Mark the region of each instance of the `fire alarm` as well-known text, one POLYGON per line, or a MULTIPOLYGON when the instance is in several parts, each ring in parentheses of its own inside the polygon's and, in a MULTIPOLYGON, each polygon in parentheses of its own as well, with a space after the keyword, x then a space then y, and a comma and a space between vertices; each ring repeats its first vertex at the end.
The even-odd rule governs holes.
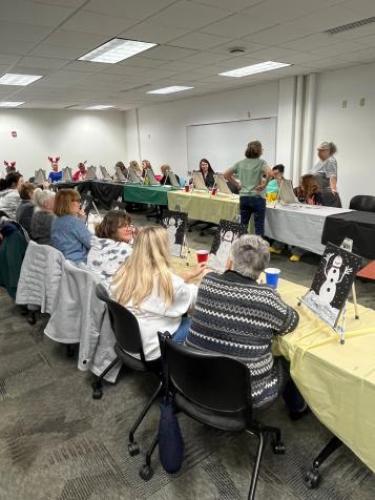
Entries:
POLYGON ((14 138, 18 137, 17 136, 17 131, 11 131, 11 136, 14 138))

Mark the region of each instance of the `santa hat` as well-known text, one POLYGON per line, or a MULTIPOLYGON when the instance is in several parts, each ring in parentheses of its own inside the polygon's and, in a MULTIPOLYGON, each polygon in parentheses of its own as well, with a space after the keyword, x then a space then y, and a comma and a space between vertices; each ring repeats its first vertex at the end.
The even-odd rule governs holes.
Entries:
POLYGON ((60 157, 59 156, 55 157, 48 156, 48 159, 52 166, 53 165, 58 164, 58 163, 60 159, 60 157))
POLYGON ((4 160, 4 165, 8 168, 15 168, 16 162, 17 161, 9 161, 11 162, 4 160))

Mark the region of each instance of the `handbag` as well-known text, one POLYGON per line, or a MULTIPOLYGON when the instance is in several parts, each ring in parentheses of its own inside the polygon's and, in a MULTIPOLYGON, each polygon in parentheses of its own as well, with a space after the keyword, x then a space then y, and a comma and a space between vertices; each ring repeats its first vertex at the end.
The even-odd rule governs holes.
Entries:
MULTIPOLYGON (((165 342, 161 342, 163 371, 165 380, 165 396, 160 405, 160 417, 158 434, 159 452, 159 456, 162 466, 167 473, 177 473, 181 468, 184 457, 184 443, 181 431, 175 410, 174 399, 174 395, 169 392, 169 380, 168 365, 165 353, 165 342)), ((164 334, 164 339, 167 337, 164 334)))

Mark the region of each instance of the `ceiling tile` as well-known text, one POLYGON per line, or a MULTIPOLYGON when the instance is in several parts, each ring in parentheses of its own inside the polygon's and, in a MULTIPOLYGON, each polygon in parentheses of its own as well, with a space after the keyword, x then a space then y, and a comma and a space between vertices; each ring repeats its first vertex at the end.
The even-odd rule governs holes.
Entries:
POLYGON ((77 59, 85 53, 85 49, 67 47, 63 47, 59 45, 53 45, 46 42, 43 42, 30 52, 30 55, 35 55, 41 57, 45 57, 67 59, 77 59))
POLYGON ((49 5, 23 0, 1 0, 1 21, 31 24, 35 24, 41 26, 48 26, 52 27, 64 21, 73 11, 71 7, 67 7, 54 5, 49 5))
POLYGON ((50 32, 50 28, 38 25, 36 25, 21 23, 4 22, 0 21, 0 44, 10 43, 15 40, 27 42, 38 42, 42 40, 50 32))
POLYGON ((341 5, 345 8, 352 10, 358 15, 358 19, 370 17, 375 16, 375 2, 372 0, 347 0, 341 5))
POLYGON ((45 69, 59 69, 70 61, 67 59, 58 59, 42 57, 32 56, 24 56, 18 63, 26 68, 31 68, 35 67, 45 69))
POLYGON ((163 25, 152 22, 144 21, 120 33, 119 36, 125 38, 154 43, 166 43, 176 38, 185 34, 190 31, 190 28, 178 28, 175 26, 168 26, 168 29, 163 25))
POLYGON ((180 59, 196 54, 197 52, 196 50, 188 49, 166 45, 162 46, 155 47, 143 53, 145 58, 152 59, 170 61, 180 60, 180 59))
POLYGON ((191 56, 190 56, 184 59, 184 62, 188 62, 196 64, 200 66, 207 64, 212 64, 221 61, 230 59, 233 57, 229 54, 218 54, 211 52, 207 51, 203 51, 195 55, 191 56))
POLYGON ((35 42, 31 42, 16 40, 12 40, 11 43, 6 43, 2 42, 1 45, 1 49, 0 49, 3 54, 25 55, 35 46, 35 42))
POLYGON ((122 18, 118 18, 106 15, 102 15, 84 10, 81 10, 63 24, 63 29, 69 31, 76 31, 86 33, 92 33, 102 35, 115 36, 134 24, 134 20, 122 18))
MULTIPOLYGON (((20 56, 7 54, 0 54, 0 65, 5 65, 5 67, 16 63, 20 60, 20 56)), ((2 46, 1 49, 4 49, 4 46, 2 46)))
MULTIPOLYGON (((64 65, 64 70, 69 71, 79 71, 89 73, 94 73, 104 71, 108 69, 107 66, 109 65, 105 65, 101 63, 98 63, 86 61, 73 61, 65 66, 64 65)), ((117 65, 112 65, 115 66, 117 65)))
MULTIPOLYGON (((313 50, 311 53, 318 55, 322 57, 327 57, 336 56, 351 53, 364 47, 359 44, 354 42, 348 41, 344 41, 340 43, 333 44, 313 50)), ((375 51, 374 53, 374 60, 375 58, 375 51)))
POLYGON ((208 49, 220 45, 227 43, 232 39, 227 37, 222 37, 206 34, 208 33, 197 32, 193 32, 182 37, 173 40, 173 45, 175 46, 191 48, 196 49, 208 49))
POLYGON ((32 0, 33 3, 39 4, 61 6, 76 8, 77 8, 83 5, 86 1, 87 0, 32 0))
POLYGON ((142 20, 156 13, 160 10, 174 3, 176 0, 125 0, 90 0, 85 6, 85 10, 108 15, 108 14, 114 17, 122 17, 137 20, 142 20))
POLYGON ((246 8, 254 4, 260 3, 263 0, 193 0, 193 3, 195 3, 212 6, 234 13, 246 8))
POLYGON ((58 45, 63 47, 80 48, 81 51, 86 50, 90 50, 104 43, 109 40, 109 37, 105 35, 98 35, 89 33, 85 33, 81 31, 67 31, 62 29, 58 29, 46 38, 45 42, 52 45, 58 45))
POLYGON ((169 27, 170 25, 182 28, 186 28, 192 30, 192 31, 223 18, 229 15, 227 12, 220 9, 215 8, 199 4, 194 4, 188 1, 182 0, 174 4, 152 17, 150 21, 151 22, 169 27))
POLYGON ((205 27, 202 31, 210 34, 219 35, 230 37, 242 37, 251 33, 270 27, 276 23, 274 19, 270 20, 265 15, 260 22, 252 16, 248 14, 235 14, 222 20, 205 27))

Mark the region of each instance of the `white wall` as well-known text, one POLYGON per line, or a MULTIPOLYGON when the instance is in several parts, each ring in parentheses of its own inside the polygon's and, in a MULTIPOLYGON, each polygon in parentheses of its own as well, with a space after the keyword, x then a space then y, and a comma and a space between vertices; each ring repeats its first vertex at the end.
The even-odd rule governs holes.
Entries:
MULTIPOLYGON (((129 159, 138 159, 145 158, 150 160, 157 171, 162 163, 169 163, 177 173, 185 174, 188 168, 187 161, 187 134, 186 129, 188 125, 229 121, 245 119, 252 118, 276 117, 278 113, 278 82, 276 81, 245 88, 208 95, 148 106, 138 110, 139 118, 140 153, 138 148, 136 128, 137 124, 136 114, 134 110, 126 112, 126 122, 127 146, 129 159)), ((246 144, 242 150, 238 152, 238 159, 242 158, 246 144)))
POLYGON ((351 197, 357 194, 375 195, 374 169, 375 155, 375 64, 367 64, 325 73, 319 75, 317 93, 315 138, 315 145, 324 140, 336 142, 338 149, 337 159, 338 163, 338 186, 344 205, 348 206, 351 197), (365 97, 365 105, 360 107, 359 100, 365 97), (342 100, 347 100, 347 108, 342 107, 342 100))
POLYGON ((68 165, 75 168, 78 162, 87 160, 89 164, 97 165, 100 163, 108 167, 111 172, 116 161, 126 159, 125 123, 124 113, 111 111, 95 112, 89 112, 65 110, 28 110, 17 109, 0 111, 0 143, 1 159, 0 172, 4 172, 2 160, 17 161, 17 167, 27 178, 33 175, 35 170, 39 168, 45 168, 48 172, 50 165, 47 156, 61 156, 60 167, 68 165), (17 132, 17 137, 13 138, 10 134, 13 130, 17 132))

